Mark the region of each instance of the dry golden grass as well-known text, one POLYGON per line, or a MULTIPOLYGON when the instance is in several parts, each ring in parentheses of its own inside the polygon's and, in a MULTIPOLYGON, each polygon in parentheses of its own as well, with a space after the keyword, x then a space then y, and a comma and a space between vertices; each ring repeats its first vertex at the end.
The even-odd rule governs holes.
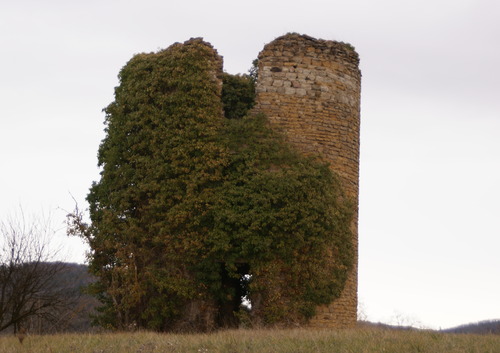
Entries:
POLYGON ((68 334, 37 336, 27 336, 22 346, 15 336, 0 336, 0 353, 32 352, 37 353, 116 353, 120 352, 145 353, 191 352, 196 353, 233 353, 246 352, 273 353, 288 352, 299 353, 320 352, 359 353, 370 352, 399 353, 422 352, 437 353, 441 352, 452 353, 500 353, 500 336, 488 335, 464 335, 444 334, 433 332, 401 331, 393 331, 377 329, 331 330, 294 329, 290 330, 232 330, 206 334, 160 334, 148 332, 96 334, 68 334))

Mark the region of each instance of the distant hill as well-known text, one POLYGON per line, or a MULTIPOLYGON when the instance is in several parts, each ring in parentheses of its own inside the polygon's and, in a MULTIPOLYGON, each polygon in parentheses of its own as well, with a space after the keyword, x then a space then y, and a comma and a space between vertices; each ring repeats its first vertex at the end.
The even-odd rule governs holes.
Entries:
POLYGON ((58 331, 74 331, 78 332, 91 330, 91 315, 95 313, 95 308, 100 305, 99 301, 95 298, 85 293, 84 290, 88 285, 95 281, 95 277, 90 274, 87 265, 71 263, 64 263, 64 268, 59 275, 59 281, 60 285, 68 289, 67 293, 74 300, 74 304, 65 314, 66 316, 61 320, 61 324, 58 331))
MULTIPOLYGON (((472 323, 463 325, 456 327, 438 331, 440 332, 447 333, 472 334, 495 334, 500 335, 500 320, 488 320, 476 323, 472 323)), ((376 323, 365 321, 358 321, 358 327, 373 328, 388 330, 413 330, 420 331, 420 329, 409 326, 398 326, 381 323, 376 323)), ((426 328, 424 331, 428 331, 426 328)))
POLYGON ((453 328, 442 330, 442 332, 451 333, 458 333, 481 334, 496 334, 500 335, 500 319, 494 320, 483 321, 476 323, 474 323, 463 325, 453 328))
POLYGON ((91 322, 91 317, 99 303, 94 297, 84 293, 84 289, 96 279, 88 273, 88 269, 86 265, 71 263, 54 262, 48 264, 51 266, 58 266, 59 268, 56 276, 53 281, 54 285, 62 289, 65 294, 65 298, 68 303, 65 308, 54 313, 54 317, 48 320, 38 317, 31 317, 25 324, 29 332, 34 333, 82 332, 90 331, 92 329, 91 322))
MULTIPOLYGON (((92 330, 91 317, 95 310, 100 304, 94 297, 84 293, 83 289, 96 279, 89 273, 86 265, 71 263, 53 263, 54 266, 62 266, 62 270, 58 274, 55 282, 60 287, 65 288, 68 298, 72 304, 67 310, 59 315, 59 320, 55 323, 36 322, 36 320, 30 323, 29 331, 33 333, 77 332, 87 332, 92 330)), ((439 331, 446 333, 469 334, 493 334, 500 335, 500 319, 496 320, 489 320, 476 323, 472 323, 439 331)), ((358 321, 359 327, 369 327, 388 330, 413 330, 417 331, 418 329, 408 326, 397 326, 380 323, 376 323, 365 321, 358 321)))
POLYGON ((387 330, 399 330, 397 331, 406 330, 420 330, 416 328, 411 326, 400 326, 387 324, 378 322, 378 323, 367 321, 358 321, 358 327, 365 328, 373 328, 387 330))

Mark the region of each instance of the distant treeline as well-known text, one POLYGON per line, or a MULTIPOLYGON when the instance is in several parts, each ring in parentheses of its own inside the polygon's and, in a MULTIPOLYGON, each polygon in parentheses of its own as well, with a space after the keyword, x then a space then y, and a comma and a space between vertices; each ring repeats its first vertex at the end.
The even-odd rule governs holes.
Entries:
MULTIPOLYGON (((92 316, 99 304, 97 299, 85 293, 85 288, 96 279, 88 272, 88 267, 82 264, 53 262, 45 263, 45 265, 57 268, 55 276, 51 281, 51 285, 60 289, 59 293, 64 293, 64 298, 65 306, 54 311, 53 315, 31 315, 19 325, 32 334, 42 334, 68 332, 88 332, 94 329, 91 324, 92 316)), ((11 333, 13 328, 0 332, 3 333, 11 333)))
POLYGON ((463 325, 453 328, 442 330, 442 332, 451 333, 457 333, 480 334, 500 334, 500 320, 486 320, 488 321, 483 321, 476 323, 474 323, 463 325))
POLYGON ((60 317, 60 321, 55 324, 42 328, 40 333, 59 332, 86 332, 93 329, 91 323, 92 317, 95 313, 95 308, 99 306, 99 301, 91 295, 85 293, 86 286, 95 281, 95 277, 90 274, 87 265, 71 263, 64 263, 63 269, 58 275, 59 285, 63 288, 67 288, 68 299, 73 303, 60 317))

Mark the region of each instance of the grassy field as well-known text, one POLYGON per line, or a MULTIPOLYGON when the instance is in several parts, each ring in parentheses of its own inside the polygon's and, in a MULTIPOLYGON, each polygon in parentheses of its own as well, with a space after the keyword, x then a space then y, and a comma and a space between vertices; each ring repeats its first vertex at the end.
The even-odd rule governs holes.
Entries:
POLYGON ((15 336, 0 336, 0 353, 32 352, 41 353, 116 353, 121 352, 144 353, 169 352, 217 353, 234 353, 245 352, 274 353, 286 352, 303 353, 313 352, 344 353, 350 352, 357 353, 370 352, 399 353, 422 352, 436 353, 440 352, 453 353, 500 353, 500 336, 488 335, 443 334, 434 332, 396 331, 377 329, 332 330, 293 329, 289 330, 231 330, 208 334, 189 334, 184 335, 168 334, 159 334, 147 332, 98 334, 68 334, 35 336, 28 336, 21 345, 15 336))

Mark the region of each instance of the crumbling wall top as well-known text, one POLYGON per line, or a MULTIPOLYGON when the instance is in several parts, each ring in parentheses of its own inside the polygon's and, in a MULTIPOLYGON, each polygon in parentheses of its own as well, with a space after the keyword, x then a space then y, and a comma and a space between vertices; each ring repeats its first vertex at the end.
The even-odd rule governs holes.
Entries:
POLYGON ((268 55, 269 51, 275 51, 275 55, 290 57, 289 62, 300 62, 298 56, 324 57, 328 56, 330 60, 339 61, 343 61, 344 65, 348 64, 354 69, 359 70, 359 56, 352 45, 342 42, 329 40, 317 39, 307 35, 303 35, 295 33, 289 33, 277 38, 265 46, 263 51, 259 54, 259 59, 268 55))

